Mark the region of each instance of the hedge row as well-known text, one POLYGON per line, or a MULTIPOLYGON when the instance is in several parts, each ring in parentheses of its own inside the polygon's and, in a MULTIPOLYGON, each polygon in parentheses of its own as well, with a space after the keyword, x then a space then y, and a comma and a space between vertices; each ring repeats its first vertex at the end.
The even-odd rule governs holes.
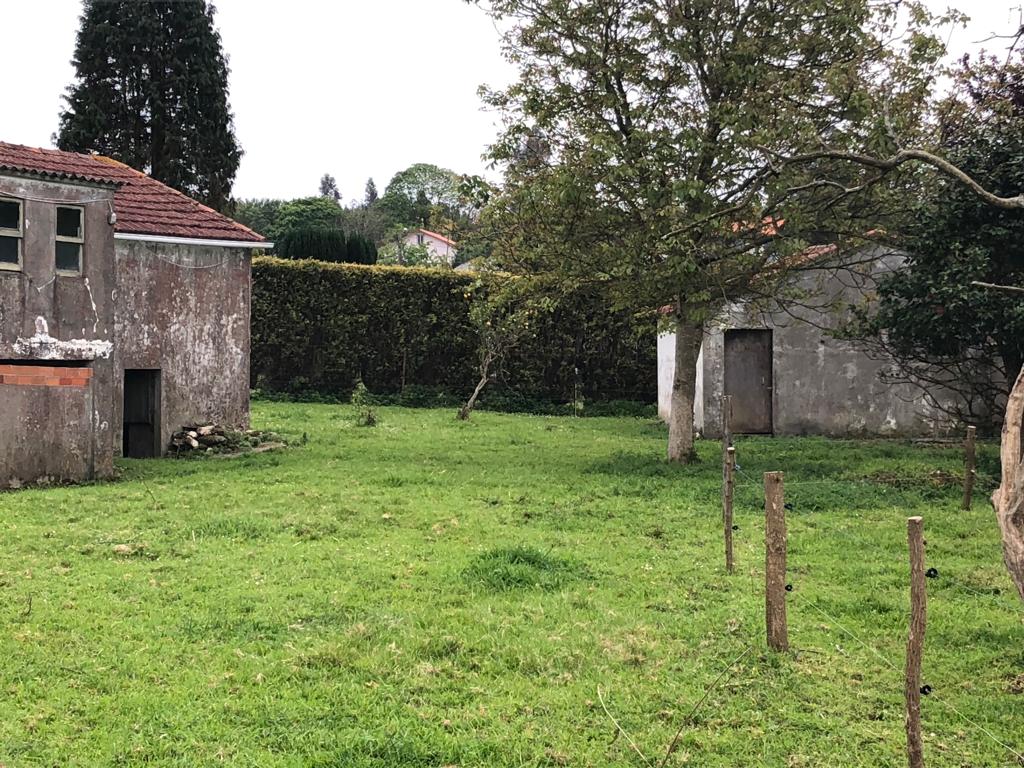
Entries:
MULTIPOLYGON (((474 278, 447 270, 362 266, 258 257, 253 264, 252 349, 252 385, 264 392, 346 399, 360 379, 372 394, 385 398, 420 393, 439 402, 466 396, 476 382, 476 333, 469 318, 467 292, 474 278)), ((638 321, 626 312, 612 312, 604 302, 580 291, 566 297, 552 314, 545 316, 535 338, 517 348, 505 364, 489 394, 493 401, 567 403, 581 395, 585 402, 626 400, 650 403, 656 399, 656 319, 638 321)))

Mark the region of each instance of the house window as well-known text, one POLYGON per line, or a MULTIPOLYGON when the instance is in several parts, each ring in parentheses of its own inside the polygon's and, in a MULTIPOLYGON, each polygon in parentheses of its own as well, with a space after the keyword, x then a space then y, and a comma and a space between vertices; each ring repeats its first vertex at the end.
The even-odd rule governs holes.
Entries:
POLYGON ((23 233, 23 209, 21 200, 0 198, 0 270, 20 270, 23 233))
POLYGON ((84 241, 84 212, 82 208, 58 206, 57 209, 55 255, 57 273, 79 274, 82 270, 82 252, 84 241))

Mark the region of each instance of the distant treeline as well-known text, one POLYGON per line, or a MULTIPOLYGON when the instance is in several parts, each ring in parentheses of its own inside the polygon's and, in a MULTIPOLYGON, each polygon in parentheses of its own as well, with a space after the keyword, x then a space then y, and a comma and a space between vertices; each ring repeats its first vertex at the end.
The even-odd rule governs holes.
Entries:
POLYGON ((343 203, 335 179, 328 173, 320 181, 320 195, 291 200, 273 199, 235 200, 231 213, 235 219, 276 243, 274 255, 289 258, 309 258, 327 261, 366 264, 385 263, 413 265, 426 263, 428 255, 425 248, 406 247, 405 240, 410 231, 420 226, 459 242, 455 265, 486 253, 486 245, 473 242, 472 234, 477 230, 480 207, 486 197, 482 180, 429 164, 417 163, 395 174, 382 196, 378 196, 374 180, 368 179, 362 199, 343 203), (343 237, 328 234, 332 229, 343 233, 343 237))

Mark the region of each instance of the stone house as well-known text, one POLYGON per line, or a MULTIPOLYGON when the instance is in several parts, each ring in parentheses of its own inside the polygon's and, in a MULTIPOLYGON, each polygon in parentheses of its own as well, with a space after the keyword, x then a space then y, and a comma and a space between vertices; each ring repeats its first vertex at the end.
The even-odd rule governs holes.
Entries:
POLYGON ((0 488, 30 483, 85 480, 111 476, 114 456, 149 457, 162 455, 173 431, 190 422, 213 422, 248 425, 250 274, 252 250, 271 247, 260 235, 143 174, 109 158, 0 143, 0 488))
MULTIPOLYGON (((879 251, 871 258, 858 258, 864 265, 855 270, 832 268, 824 263, 797 273, 794 294, 804 298, 790 302, 733 302, 707 328, 697 363, 694 428, 707 437, 721 437, 722 395, 732 396, 732 429, 736 433, 854 437, 930 436, 948 433, 956 424, 938 404, 948 404, 954 395, 934 389, 926 399, 919 387, 887 377, 893 361, 871 357, 854 343, 836 338, 830 333, 849 318, 851 305, 862 305, 870 296, 874 282, 880 275, 900 267, 904 259, 899 254, 879 251)), ((671 392, 675 361, 675 334, 662 332, 658 341, 658 383, 659 415, 666 420, 671 412, 671 392)))

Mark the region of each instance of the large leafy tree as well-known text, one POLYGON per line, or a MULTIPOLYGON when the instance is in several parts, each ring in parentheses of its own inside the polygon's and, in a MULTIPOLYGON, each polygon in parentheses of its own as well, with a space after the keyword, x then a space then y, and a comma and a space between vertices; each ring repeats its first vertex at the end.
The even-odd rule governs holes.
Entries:
POLYGON ((273 240, 282 242, 285 235, 296 229, 335 229, 359 236, 366 244, 359 247, 367 253, 359 261, 376 258, 376 245, 384 240, 386 232, 382 212, 375 206, 358 205, 346 208, 340 206, 330 197, 317 197, 287 201, 276 199, 249 199, 236 201, 232 214, 236 220, 273 240))
MULTIPOLYGON (((946 176, 931 179, 911 206, 898 232, 898 241, 907 255, 906 266, 879 281, 877 306, 870 311, 863 310, 852 334, 897 363, 892 376, 921 385, 926 396, 937 387, 958 392, 955 415, 973 423, 1001 417, 1001 407, 1024 362, 1024 304, 1019 297, 971 285, 976 281, 1008 285, 1024 285, 1024 211, 992 206, 958 181, 946 176)), ((976 61, 964 58, 955 72, 951 94, 938 106, 936 127, 943 156, 996 195, 1009 196, 1024 190, 1024 56, 1019 54, 1008 61, 983 56, 976 61)))
POLYGON ((317 196, 293 200, 281 205, 269 229, 264 234, 276 240, 281 238, 293 230, 314 228, 343 229, 343 208, 331 197, 317 196))
POLYGON ((449 218, 457 218, 464 213, 459 192, 460 176, 450 170, 426 163, 417 163, 395 174, 377 203, 385 214, 389 225, 414 226, 429 226, 432 215, 437 212, 449 218))
POLYGON ((929 30, 931 19, 918 2, 774 0, 493 0, 488 8, 505 29, 505 54, 519 68, 519 80, 503 91, 484 93, 487 102, 504 112, 505 128, 490 154, 506 167, 506 188, 493 204, 502 268, 559 275, 566 284, 595 283, 610 291, 621 305, 643 312, 670 305, 677 338, 668 454, 671 460, 688 461, 694 456, 693 414, 696 362, 705 327, 727 302, 757 292, 773 292, 805 246, 825 235, 841 244, 876 227, 878 179, 890 171, 811 154, 826 146, 838 152, 888 156, 898 136, 915 136, 930 82, 926 74, 943 50, 929 30))
POLYGON ((387 227, 384 214, 377 205, 355 205, 342 209, 342 223, 345 231, 357 233, 372 243, 378 244, 384 242, 387 232, 387 227))
POLYGON ((276 222, 285 201, 277 199, 243 199, 235 201, 232 212, 233 218, 244 225, 265 236, 272 237, 271 233, 276 231, 276 222))
POLYGON ((83 152, 96 151, 123 162, 221 211, 227 206, 242 153, 235 136, 228 98, 228 66, 214 22, 214 8, 204 0, 161 2, 129 0, 84 0, 74 57, 75 79, 68 89, 56 139, 60 149, 83 152))

